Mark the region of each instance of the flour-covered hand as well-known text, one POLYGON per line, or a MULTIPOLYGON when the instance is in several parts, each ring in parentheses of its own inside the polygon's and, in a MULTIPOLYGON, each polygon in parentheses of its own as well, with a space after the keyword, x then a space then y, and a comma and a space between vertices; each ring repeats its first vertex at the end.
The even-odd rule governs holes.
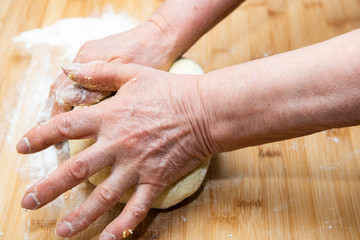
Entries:
POLYGON ((136 191, 119 216, 107 226, 102 235, 103 239, 121 239, 135 228, 144 218, 158 194, 172 183, 197 167, 211 153, 208 148, 206 130, 201 100, 198 90, 198 82, 201 76, 173 74, 133 64, 125 64, 97 62, 89 64, 68 64, 63 66, 65 73, 81 85, 110 91, 119 90, 115 96, 94 106, 60 114, 43 124, 37 126, 28 132, 18 144, 17 149, 20 153, 32 153, 40 151, 56 143, 70 139, 93 138, 97 140, 95 144, 77 155, 69 159, 53 172, 27 190, 22 202, 23 207, 29 209, 37 209, 52 201, 61 194, 82 182, 107 165, 111 165, 113 170, 110 176, 96 188, 81 206, 66 216, 57 226, 57 235, 64 237, 73 236, 87 227, 101 215, 116 204, 124 192, 132 186, 136 186, 136 191))
MULTIPOLYGON (((134 63, 163 70, 167 70, 170 66, 181 54, 175 50, 175 43, 170 36, 166 35, 160 28, 162 24, 155 21, 147 21, 131 30, 121 33, 109 36, 102 39, 85 42, 74 59, 75 63, 86 63, 94 61, 100 61, 122 63, 134 63)), ((48 107, 51 108, 51 117, 59 113, 71 110, 73 106, 88 105, 96 103, 103 99, 112 93, 104 91, 89 90, 78 85, 61 74, 52 85, 49 94, 47 102, 48 107)))

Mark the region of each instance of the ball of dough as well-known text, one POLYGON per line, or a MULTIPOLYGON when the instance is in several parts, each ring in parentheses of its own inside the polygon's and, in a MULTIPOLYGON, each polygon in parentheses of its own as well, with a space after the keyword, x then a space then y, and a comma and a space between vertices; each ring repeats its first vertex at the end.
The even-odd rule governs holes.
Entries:
MULTIPOLYGON (((151 207, 154 208, 165 209, 177 204, 197 191, 204 179, 207 172, 211 157, 208 157, 201 165, 166 188, 155 200, 151 207)), ((204 73, 200 66, 190 59, 185 58, 181 58, 174 63, 170 69, 169 72, 180 74, 195 74, 200 75, 204 73)), ((70 156, 74 156, 78 153, 95 143, 95 139, 83 139, 81 140, 69 140, 70 156)), ((111 166, 107 166, 89 178, 89 182, 95 185, 99 184, 109 176, 111 172, 111 166)), ((136 187, 132 187, 125 192, 119 202, 126 203, 134 193, 136 187)))

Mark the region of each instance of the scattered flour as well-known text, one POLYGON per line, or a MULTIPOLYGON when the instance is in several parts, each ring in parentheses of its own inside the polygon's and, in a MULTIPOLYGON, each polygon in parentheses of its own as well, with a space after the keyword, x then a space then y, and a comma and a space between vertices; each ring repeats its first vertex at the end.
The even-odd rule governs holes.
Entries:
POLYGON ((356 159, 357 156, 360 155, 360 149, 357 149, 350 154, 344 159, 339 161, 336 163, 332 165, 324 165, 320 166, 320 169, 329 170, 335 170, 339 167, 343 165, 349 161, 352 160, 356 159))
POLYGON ((71 57, 74 57, 82 44, 87 41, 102 38, 107 36, 134 28, 136 25, 135 21, 126 14, 116 14, 111 11, 110 13, 105 13, 98 18, 93 17, 81 18, 71 18, 63 19, 50 26, 39 29, 36 29, 24 32, 14 39, 15 42, 20 42, 25 43, 25 47, 29 49, 35 46, 42 45, 57 47, 65 47, 64 55, 71 57))
POLYGON ((337 143, 341 142, 340 141, 340 139, 336 137, 329 137, 328 139, 333 141, 337 143))
MULTIPOLYGON (((81 18, 73 18, 63 19, 50 26, 45 27, 24 32, 14 38, 14 42, 18 43, 23 55, 30 58, 30 65, 18 86, 17 90, 18 101, 15 108, 5 108, 6 119, 10 125, 6 139, 6 143, 10 149, 15 149, 16 144, 23 134, 36 124, 37 120, 42 117, 42 107, 46 101, 51 83, 57 76, 60 72, 59 63, 70 62, 76 54, 81 45, 88 40, 98 39, 106 36, 128 30, 132 28, 136 25, 135 21, 130 18, 125 14, 116 14, 110 11, 97 18, 93 17, 81 18), (24 115, 27 119, 22 119, 24 115)), ((39 153, 26 156, 19 156, 16 169, 21 178, 32 183, 56 169, 60 162, 59 158, 65 160, 68 156, 68 146, 65 144, 60 150, 52 146, 46 150, 39 153)), ((64 195, 58 198, 44 209, 49 215, 48 219, 43 219, 49 223, 54 222, 60 215, 64 215, 84 201, 88 192, 88 188, 83 184, 75 188, 70 196, 64 195)), ((31 226, 31 216, 26 215, 24 221, 26 232, 23 239, 35 239, 32 235, 30 230, 31 226)), ((106 223, 106 219, 99 220, 105 227, 106 223)))

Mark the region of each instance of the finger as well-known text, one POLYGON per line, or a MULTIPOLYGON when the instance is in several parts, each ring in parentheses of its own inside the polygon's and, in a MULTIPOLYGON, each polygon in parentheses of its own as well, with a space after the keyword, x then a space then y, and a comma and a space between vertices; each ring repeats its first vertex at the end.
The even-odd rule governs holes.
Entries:
POLYGON ((65 105, 73 107, 74 106, 87 106, 95 104, 99 102, 112 94, 112 92, 106 91, 100 91, 89 89, 87 89, 75 83, 72 83, 62 90, 61 95, 65 105))
POLYGON ((43 178, 26 190, 25 195, 21 202, 21 207, 32 210, 40 208, 55 199, 61 194, 82 182, 99 170, 113 162, 113 157, 109 148, 100 143, 95 143, 95 144, 76 155, 65 162, 54 171, 46 177, 43 178))
POLYGON ((72 108, 71 106, 67 106, 61 105, 57 102, 55 101, 53 101, 50 112, 50 118, 46 119, 48 120, 53 117, 60 114, 71 110, 72 108))
POLYGON ((114 220, 106 227, 101 235, 100 240, 113 239, 113 240, 122 239, 133 233, 136 226, 144 219, 150 208, 152 204, 155 200, 158 195, 163 189, 158 186, 147 184, 142 184, 137 186, 137 188, 135 192, 119 216, 114 220))
POLYGON ((100 127, 101 121, 101 116, 96 106, 87 108, 75 110, 58 115, 48 121, 33 128, 21 139, 17 145, 17 152, 24 154, 38 152, 54 144, 70 139, 95 138, 100 127))
POLYGON ((95 189, 87 199, 80 207, 69 214, 59 223, 56 229, 56 234, 62 237, 66 237, 73 236, 87 227, 105 212, 112 208, 120 199, 127 189, 128 189, 135 184, 137 180, 135 175, 130 175, 128 170, 124 169, 116 168, 111 174, 111 175, 95 188, 95 189))
POLYGON ((111 92, 99 91, 84 88, 80 86, 73 81, 68 78, 63 72, 57 79, 51 87, 49 98, 52 103, 52 117, 60 113, 65 112, 71 110, 73 106, 91 105, 97 103, 111 94, 111 92))
POLYGON ((97 90, 108 91, 117 91, 124 84, 128 81, 136 77, 139 71, 139 66, 132 64, 121 64, 113 62, 109 63, 102 61, 96 61, 92 62, 83 64, 75 63, 64 64, 61 66, 64 72, 68 77, 70 79, 76 82, 80 85, 86 88, 97 90))
POLYGON ((74 82, 67 78, 65 74, 61 73, 58 77, 52 85, 51 85, 49 94, 47 102, 47 108, 50 109, 50 113, 51 111, 50 117, 52 117, 58 114, 71 110, 71 106, 70 105, 66 105, 62 98, 60 96, 62 95, 58 93, 60 92, 69 85, 73 83, 75 83, 74 82))

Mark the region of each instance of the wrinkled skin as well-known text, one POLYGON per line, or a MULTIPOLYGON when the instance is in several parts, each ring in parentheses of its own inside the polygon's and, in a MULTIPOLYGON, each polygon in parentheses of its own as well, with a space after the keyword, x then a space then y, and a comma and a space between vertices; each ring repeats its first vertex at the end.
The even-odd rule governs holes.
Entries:
MULTIPOLYGON (((109 36, 102 39, 86 42, 80 49, 73 61, 77 63, 86 63, 98 60, 107 62, 126 63, 134 63, 163 70, 168 70, 172 63, 179 57, 179 53, 174 52, 174 41, 161 30, 155 21, 149 21, 139 25, 133 29, 125 32, 109 36)), ((59 113, 71 110, 73 106, 86 105, 90 105, 98 102, 112 93, 105 91, 89 90, 76 85, 62 73, 51 86, 47 103, 47 108, 51 108, 51 117, 59 113)))
MULTIPOLYGON (((156 196, 169 185, 197 167, 210 153, 207 148, 199 124, 201 117, 202 107, 197 86, 200 76, 174 74, 132 64, 109 64, 101 63, 98 67, 87 65, 96 69, 109 69, 102 74, 94 75, 94 87, 97 81, 107 84, 107 90, 116 90, 117 86, 123 85, 113 98, 90 107, 60 114, 45 123, 38 125, 27 133, 17 146, 17 150, 21 153, 32 153, 40 151, 54 144, 69 139, 94 138, 98 141, 89 148, 68 160, 52 173, 29 188, 22 202, 22 206, 29 209, 37 209, 47 204, 61 194, 82 182, 105 166, 110 164, 113 170, 111 175, 97 187, 83 204, 64 218, 58 225, 57 234, 64 237, 72 236, 84 229, 106 211, 115 205, 126 190, 132 186, 136 186, 136 191, 120 215, 106 227, 103 234, 112 234, 117 239, 121 239, 128 229, 133 229, 143 220, 156 196)), ((77 76, 74 80, 82 79, 88 68, 78 68, 77 76)))

